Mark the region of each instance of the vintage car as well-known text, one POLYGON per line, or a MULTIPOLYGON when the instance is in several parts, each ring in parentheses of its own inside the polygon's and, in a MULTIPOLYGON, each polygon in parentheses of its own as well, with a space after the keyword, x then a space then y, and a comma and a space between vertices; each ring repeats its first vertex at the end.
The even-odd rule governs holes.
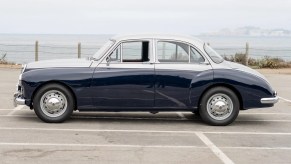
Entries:
POLYGON ((228 125, 236 119, 240 110, 253 108, 272 107, 278 100, 277 93, 272 88, 264 76, 251 68, 235 63, 226 61, 214 50, 210 46, 199 40, 188 36, 157 35, 141 34, 137 35, 116 36, 111 39, 92 57, 87 59, 51 60, 30 63, 24 66, 21 72, 17 86, 17 91, 14 95, 14 103, 20 105, 26 105, 33 109, 38 117, 45 122, 54 123, 62 122, 69 118, 74 110, 83 111, 97 111, 116 112, 127 111, 134 112, 147 111, 153 113, 168 111, 188 111, 200 115, 203 121, 211 125, 228 125))

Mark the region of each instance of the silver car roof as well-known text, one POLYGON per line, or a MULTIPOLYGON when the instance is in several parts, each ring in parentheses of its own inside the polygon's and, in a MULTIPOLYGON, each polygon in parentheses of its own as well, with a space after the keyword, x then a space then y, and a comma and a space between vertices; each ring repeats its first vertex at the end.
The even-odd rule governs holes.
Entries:
POLYGON ((197 38, 191 36, 183 35, 164 34, 163 34, 130 34, 126 35, 118 35, 111 38, 112 39, 118 42, 124 40, 128 40, 145 39, 158 39, 173 40, 177 40, 186 42, 190 43, 194 45, 200 45, 200 46, 204 44, 204 42, 197 38))

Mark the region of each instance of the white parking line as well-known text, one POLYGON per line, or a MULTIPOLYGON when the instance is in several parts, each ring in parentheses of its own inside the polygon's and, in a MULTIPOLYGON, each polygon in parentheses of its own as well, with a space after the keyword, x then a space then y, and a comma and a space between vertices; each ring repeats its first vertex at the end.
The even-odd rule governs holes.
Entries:
POLYGON ((291 135, 291 133, 285 132, 287 133, 275 132, 231 132, 219 131, 221 132, 217 131, 218 132, 213 131, 209 132, 206 131, 202 133, 211 134, 232 134, 247 135, 291 135))
MULTIPOLYGON (((0 117, 12 117, 25 118, 35 118, 38 116, 32 115, 10 115, 6 114, 8 115, 0 115, 0 117)), ((12 112, 14 113, 17 111, 12 112)))
MULTIPOLYGON (((140 148, 167 148, 180 149, 178 148, 185 149, 207 149, 210 147, 206 146, 193 146, 173 145, 123 145, 103 144, 74 144, 66 143, 68 144, 60 143, 27 143, 29 142, 21 143, 16 143, 4 142, 0 142, 0 146, 59 146, 64 147, 62 146, 73 147, 121 147, 140 148)), ((249 149, 262 150, 291 150, 291 147, 218 147, 221 149, 246 149, 251 150, 249 149)))
POLYGON ((291 147, 220 147, 218 148, 225 149, 246 149, 251 150, 249 149, 262 150, 291 150, 291 147))
POLYGON ((201 132, 197 132, 195 133, 205 145, 211 149, 211 150, 223 163, 228 164, 234 164, 234 162, 221 151, 216 145, 201 132))
MULTIPOLYGON (((112 119, 129 120, 156 120, 173 121, 202 121, 199 119, 189 119, 185 117, 186 118, 177 118, 161 117, 157 118, 153 117, 125 117, 107 116, 86 116, 74 115, 70 117, 74 119, 112 119)), ((291 122, 291 120, 266 120, 259 119, 249 120, 242 120, 238 119, 234 122, 284 122, 288 123, 291 122)), ((6 115, 0 115, 0 117, 10 117, 27 118, 38 118, 34 115, 11 115, 17 111, 11 111, 11 113, 9 113, 6 115)))
POLYGON ((16 112, 19 110, 21 110, 24 106, 25 105, 20 105, 16 107, 11 111, 7 114, 7 116, 11 116, 16 112))
POLYGON ((237 122, 291 122, 291 120, 261 120, 257 119, 253 120, 242 120, 238 119, 234 121, 237 122))
POLYGON ((0 142, 0 146, 60 146, 77 147, 123 147, 140 148, 183 148, 187 149, 200 148, 205 149, 208 147, 204 146, 188 146, 170 145, 122 145, 104 144, 81 144, 59 143, 12 143, 0 142))
POLYGON ((107 132, 126 133, 163 133, 182 134, 195 134, 199 132, 201 133, 208 134, 235 134, 258 135, 291 135, 291 133, 285 132, 287 133, 273 132, 275 133, 267 132, 238 132, 218 131, 177 131, 157 130, 130 130, 122 129, 124 130, 106 129, 74 129, 70 128, 66 129, 60 128, 27 128, 5 127, 0 127, 0 130, 20 130, 29 131, 27 130, 34 131, 62 131, 81 132, 107 132))
POLYGON ((291 104, 291 100, 289 100, 285 98, 278 96, 279 98, 287 102, 290 102, 291 104))
POLYGON ((239 113, 239 115, 291 115, 291 113, 239 113))

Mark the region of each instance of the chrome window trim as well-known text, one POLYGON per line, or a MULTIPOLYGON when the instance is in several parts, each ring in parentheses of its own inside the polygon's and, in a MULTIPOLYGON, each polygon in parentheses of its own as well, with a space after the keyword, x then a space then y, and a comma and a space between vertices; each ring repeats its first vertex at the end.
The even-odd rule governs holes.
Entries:
POLYGON ((188 62, 191 63, 190 58, 191 60, 191 47, 192 46, 188 45, 188 62))
MULTIPOLYGON (((94 61, 97 63, 90 66, 95 67, 97 67, 100 63, 104 63, 104 59, 122 43, 124 42, 135 41, 142 41, 142 40, 151 42, 152 43, 150 47, 149 54, 150 52, 150 61, 148 62, 143 62, 145 63, 149 63, 153 64, 156 63, 160 63, 157 58, 157 42, 161 40, 164 40, 176 42, 181 42, 187 44, 191 47, 195 48, 202 56, 205 60, 205 62, 199 64, 207 64, 212 65, 217 63, 211 62, 212 61, 207 55, 207 54, 204 49, 203 50, 203 51, 196 46, 189 42, 181 40, 175 39, 170 39, 152 38, 141 38, 137 39, 129 39, 117 41, 112 39, 114 42, 114 43, 104 54, 101 58, 100 61, 94 61)), ((176 64, 180 64, 182 63, 171 62, 169 63, 176 64)), ((186 64, 198 64, 196 63, 183 63, 186 64)), ((203 48, 203 44, 202 47, 203 48)), ((167 64, 169 64, 168 62, 167 64)))
MULTIPOLYGON (((120 44, 121 48, 120 50, 122 50, 122 44, 124 43, 133 42, 137 42, 148 41, 149 43, 149 54, 150 60, 146 62, 124 62, 122 61, 123 57, 122 51, 120 51, 121 53, 121 62, 119 63, 152 63, 153 57, 153 53, 152 55, 153 49, 151 45, 151 42, 153 42, 153 39, 147 38, 143 38, 139 39, 134 39, 122 40, 118 42, 116 42, 103 56, 102 55, 101 62, 97 64, 97 66, 101 63, 107 63, 106 60, 106 59, 112 52, 116 50, 116 49, 120 44)), ((113 63, 116 64, 118 63, 113 63)))
MULTIPOLYGON (((180 40, 170 39, 160 39, 156 38, 154 42, 155 44, 155 63, 161 63, 159 64, 165 63, 170 64, 168 63, 177 64, 187 64, 187 63, 171 62, 159 62, 157 55, 157 43, 160 41, 165 41, 180 42, 188 45, 190 50, 191 47, 192 47, 199 52, 201 56, 205 59, 205 62, 204 63, 200 63, 197 65, 202 64, 207 64, 211 65, 211 63, 208 58, 207 58, 205 53, 201 51, 198 47, 188 42, 180 40)), ((191 63, 190 60, 190 51, 189 52, 189 60, 188 64, 198 64, 196 63, 191 63)))
MULTIPOLYGON (((123 63, 123 44, 125 42, 120 43, 120 63, 123 63)), ((112 50, 112 52, 113 52, 113 51, 112 50)))

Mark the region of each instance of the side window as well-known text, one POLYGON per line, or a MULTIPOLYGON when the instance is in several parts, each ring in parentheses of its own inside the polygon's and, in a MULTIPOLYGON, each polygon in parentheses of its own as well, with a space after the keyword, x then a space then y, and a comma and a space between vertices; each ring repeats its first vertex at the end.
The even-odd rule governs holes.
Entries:
POLYGON ((144 62, 149 61, 149 42, 147 41, 139 41, 137 42, 130 42, 122 43, 122 61, 125 62, 144 62))
POLYGON ((159 62, 175 62, 188 63, 189 61, 189 45, 182 43, 178 42, 166 41, 159 41, 157 45, 157 55, 159 62))
POLYGON ((113 62, 119 62, 117 63, 121 62, 121 46, 120 45, 111 53, 110 57, 110 61, 113 62))
POLYGON ((205 59, 203 57, 195 48, 191 47, 190 52, 190 62, 193 63, 200 64, 198 63, 205 62, 205 59))

